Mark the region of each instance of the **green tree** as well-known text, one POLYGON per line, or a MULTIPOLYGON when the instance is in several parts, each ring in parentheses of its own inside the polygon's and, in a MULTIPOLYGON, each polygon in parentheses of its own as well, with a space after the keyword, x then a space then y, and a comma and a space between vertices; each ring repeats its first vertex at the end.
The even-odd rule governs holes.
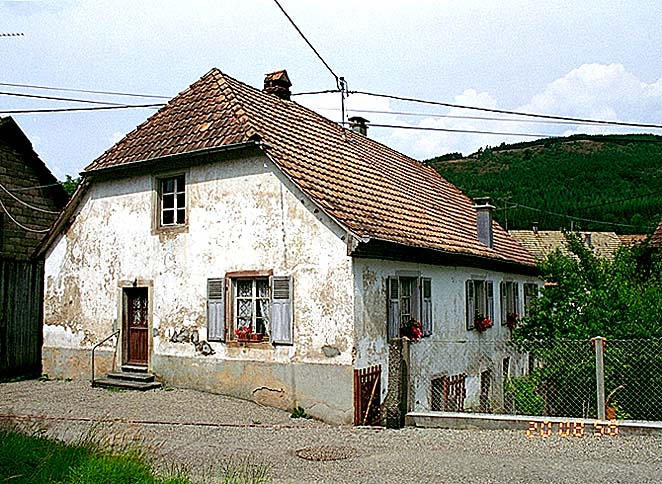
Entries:
POLYGON ((64 181, 60 182, 66 193, 70 196, 72 195, 77 187, 80 183, 81 179, 80 177, 74 178, 70 175, 66 175, 66 179, 64 181))
POLYGON ((522 413, 542 408, 541 414, 574 417, 596 417, 594 356, 590 338, 602 336, 607 338, 605 353, 605 386, 607 394, 613 393, 614 398, 606 404, 619 411, 618 417, 651 420, 662 419, 662 274, 662 261, 660 256, 641 247, 621 247, 612 259, 599 258, 575 234, 566 234, 566 250, 552 252, 539 266, 546 284, 523 323, 514 330, 513 338, 520 351, 527 351, 535 364, 528 375, 512 381, 507 390, 513 395, 517 411, 522 413))

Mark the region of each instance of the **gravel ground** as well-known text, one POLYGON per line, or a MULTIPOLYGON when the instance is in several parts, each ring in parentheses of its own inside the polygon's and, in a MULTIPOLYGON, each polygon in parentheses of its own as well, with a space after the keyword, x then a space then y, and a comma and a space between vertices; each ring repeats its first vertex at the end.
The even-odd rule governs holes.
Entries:
POLYGON ((86 382, 27 382, 0 384, 0 414, 63 417, 70 420, 49 419, 46 425, 50 433, 66 439, 84 435, 91 423, 72 419, 120 419, 158 421, 162 423, 113 423, 95 427, 95 431, 139 440, 148 446, 157 463, 167 468, 185 466, 197 477, 210 475, 210 469, 243 457, 268 463, 273 483, 436 483, 448 481, 479 483, 531 483, 540 482, 587 483, 662 483, 662 437, 637 436, 529 439, 523 431, 461 431, 410 428, 395 430, 330 426, 310 420, 291 420, 288 413, 236 399, 188 390, 137 392, 113 392, 102 389, 92 389, 86 382), (194 422, 207 425, 185 425, 194 422), (337 457, 341 460, 322 460, 337 457))

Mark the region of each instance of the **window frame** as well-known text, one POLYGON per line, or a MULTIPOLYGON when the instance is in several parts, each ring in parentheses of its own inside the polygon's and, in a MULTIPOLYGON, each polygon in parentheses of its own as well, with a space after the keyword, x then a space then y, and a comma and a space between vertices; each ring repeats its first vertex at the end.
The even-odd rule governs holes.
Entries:
POLYGON ((264 326, 262 333, 265 338, 263 341, 271 341, 271 309, 273 297, 271 281, 269 275, 261 276, 237 276, 229 278, 230 282, 230 295, 231 303, 229 306, 230 313, 229 326, 229 341, 238 341, 238 338, 234 331, 245 324, 239 324, 239 300, 251 300, 251 318, 250 327, 253 333, 257 333, 257 325, 258 319, 262 319, 264 326), (237 289, 238 283, 247 281, 251 281, 251 293, 250 297, 239 296, 237 289), (265 300, 268 302, 267 315, 259 317, 257 315, 258 301, 265 300), (257 293, 258 286, 257 281, 266 282, 267 293, 267 297, 260 297, 257 293))
POLYGON ((432 298, 432 277, 424 277, 419 273, 411 271, 397 271, 394 275, 387 277, 386 283, 387 301, 387 339, 400 338, 400 330, 409 320, 414 319, 422 324, 423 338, 433 335, 434 321, 432 298), (397 310, 397 328, 393 328, 394 318, 393 312, 397 310), (403 296, 403 288, 406 288, 405 284, 409 284, 409 294, 403 296), (408 312, 403 312, 403 308, 408 305, 408 312))
POLYGON ((485 317, 489 317, 494 325, 494 286, 493 281, 485 278, 479 278, 473 277, 465 280, 465 311, 466 329, 469 331, 475 329, 475 322, 479 314, 485 317), (481 306, 477 296, 481 296, 484 300, 482 305, 483 307, 478 309, 485 309, 481 312, 477 312, 477 307, 481 306), (479 288, 475 287, 479 284, 479 288))
POLYGON ((500 285, 501 307, 501 325, 503 326, 507 325, 507 319, 509 314, 513 313, 521 317, 521 304, 519 294, 519 282, 510 280, 503 280, 500 285))
POLYGON ((175 233, 188 231, 189 217, 189 176, 187 171, 179 171, 162 173, 154 176, 153 203, 153 214, 152 233, 155 234, 166 232, 175 233), (170 179, 175 179, 175 192, 164 193, 164 183, 170 179), (169 195, 173 194, 173 207, 164 209, 163 204, 164 195, 169 195), (163 223, 163 218, 164 210, 173 211, 173 223, 163 223), (179 210, 183 210, 184 216, 183 222, 177 223, 177 214, 179 210), (178 195, 183 195, 184 201, 183 206, 178 205, 178 195), (180 180, 183 187, 179 186, 180 180))

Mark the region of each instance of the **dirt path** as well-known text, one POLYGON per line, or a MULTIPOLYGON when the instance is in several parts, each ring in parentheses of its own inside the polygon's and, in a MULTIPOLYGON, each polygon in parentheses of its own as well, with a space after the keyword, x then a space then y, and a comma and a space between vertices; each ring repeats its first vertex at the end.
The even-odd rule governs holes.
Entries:
POLYGON ((167 467, 185 466, 196 476, 209 476, 212 469, 234 459, 245 457, 268 463, 273 483, 414 483, 467 482, 477 483, 530 482, 595 482, 654 483, 662 482, 662 437, 604 437, 527 439, 523 431, 459 431, 424 429, 383 430, 331 426, 308 420, 291 420, 288 413, 236 399, 187 390, 115 393, 102 389, 93 389, 85 382, 46 382, 28 381, 0 385, 0 413, 47 417, 44 425, 50 433, 66 439, 75 438, 88 431, 94 420, 113 421, 97 427, 97 431, 135 438, 149 446, 158 464, 167 467), (333 461, 312 461, 299 457, 342 457, 333 461))

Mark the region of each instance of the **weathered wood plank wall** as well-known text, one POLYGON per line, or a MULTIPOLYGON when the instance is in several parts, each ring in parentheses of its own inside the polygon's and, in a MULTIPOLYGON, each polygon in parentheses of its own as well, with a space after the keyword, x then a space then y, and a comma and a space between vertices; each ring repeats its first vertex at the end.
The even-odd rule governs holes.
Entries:
POLYGON ((15 260, 1 257, 0 262, 0 377, 4 378, 23 375, 27 376, 40 374, 41 370, 43 278, 43 261, 15 260))

